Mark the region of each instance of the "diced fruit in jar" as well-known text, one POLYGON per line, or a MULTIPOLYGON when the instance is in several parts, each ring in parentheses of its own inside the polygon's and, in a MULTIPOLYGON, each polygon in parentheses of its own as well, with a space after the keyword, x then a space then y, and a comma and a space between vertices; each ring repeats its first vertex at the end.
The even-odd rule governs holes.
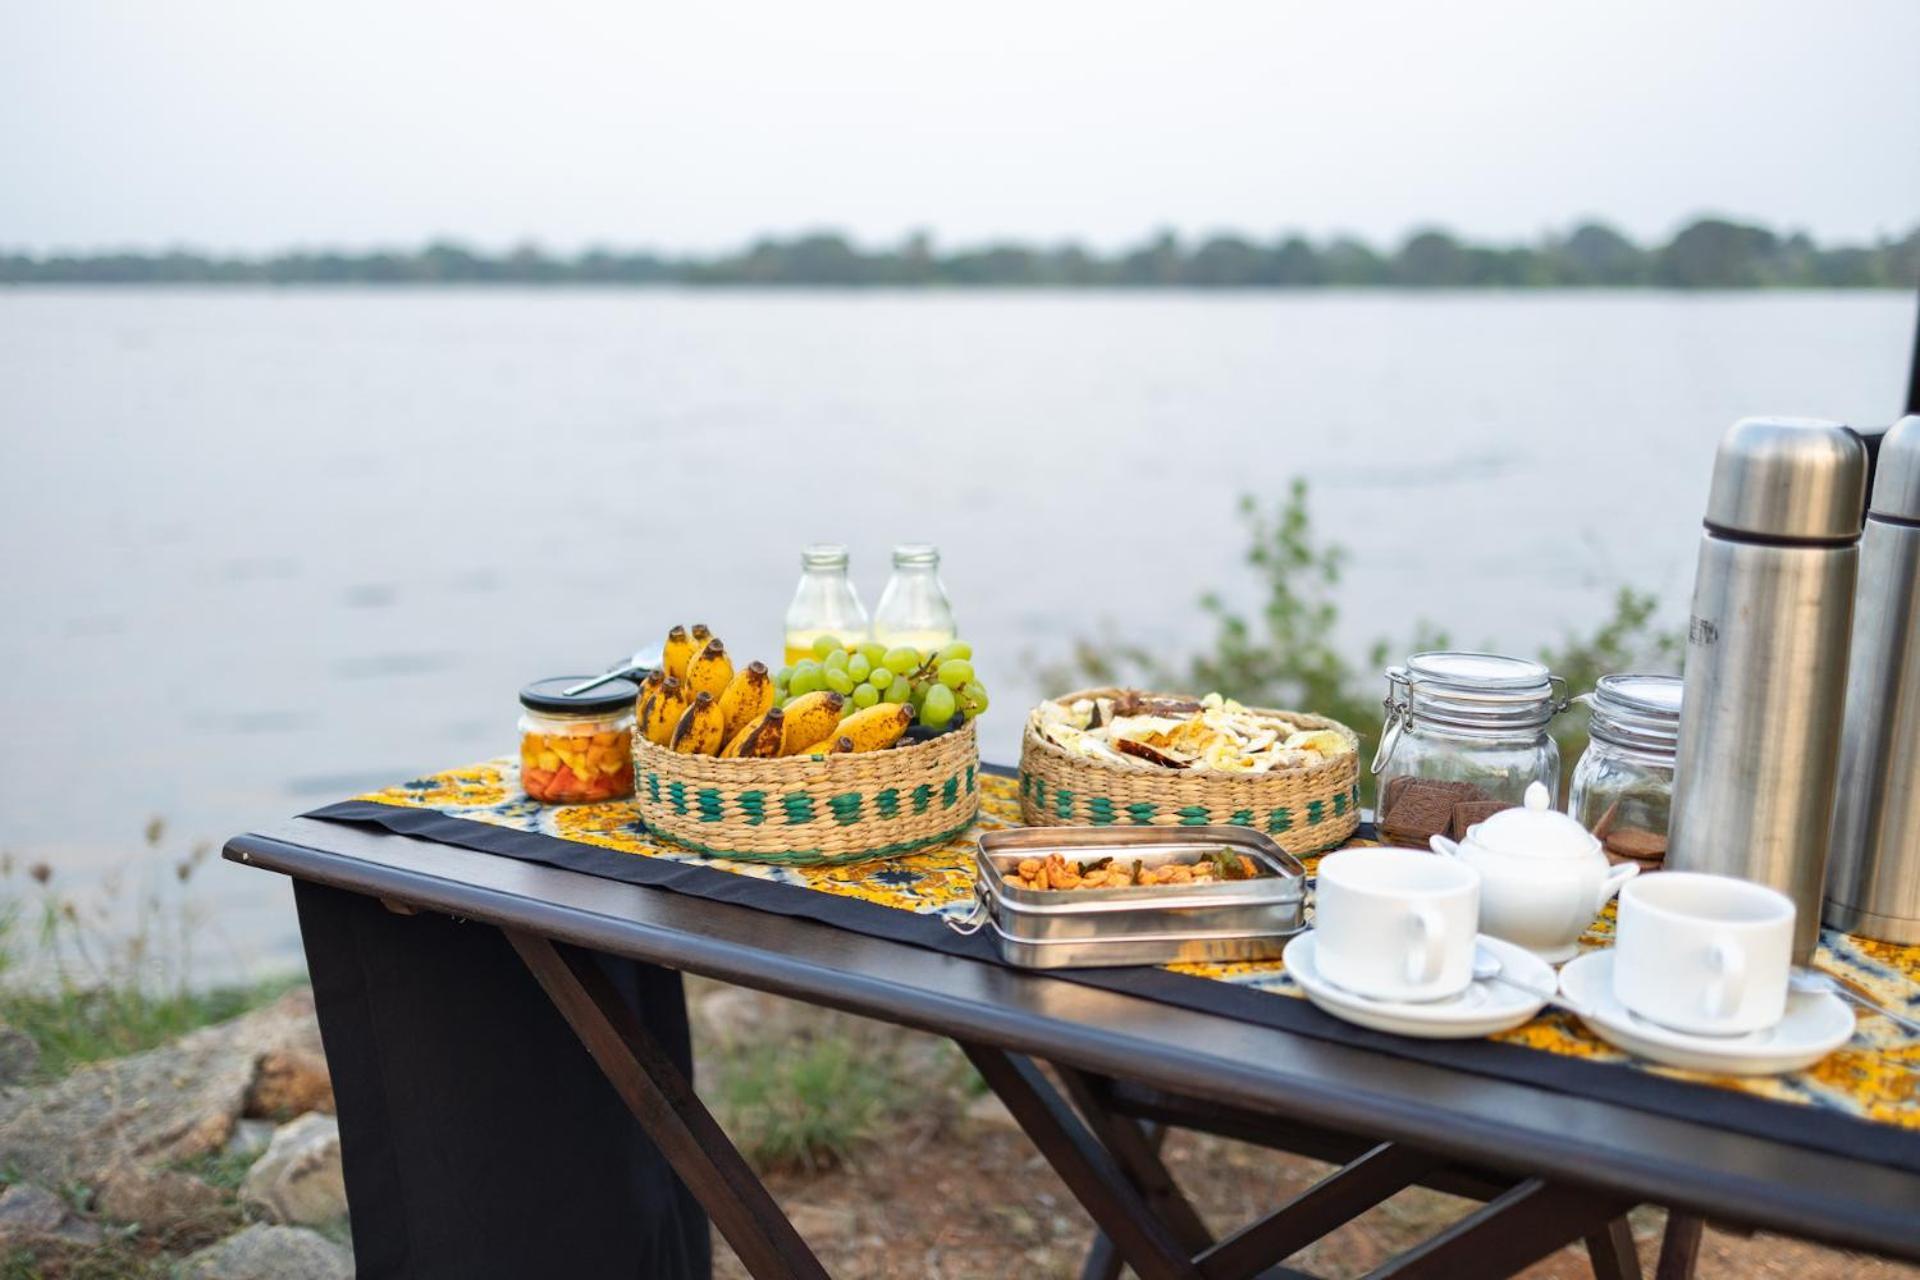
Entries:
POLYGON ((633 793, 632 731, 624 730, 559 733, 523 732, 521 746, 521 777, 523 789, 530 798, 543 803, 586 803, 626 798, 633 793))

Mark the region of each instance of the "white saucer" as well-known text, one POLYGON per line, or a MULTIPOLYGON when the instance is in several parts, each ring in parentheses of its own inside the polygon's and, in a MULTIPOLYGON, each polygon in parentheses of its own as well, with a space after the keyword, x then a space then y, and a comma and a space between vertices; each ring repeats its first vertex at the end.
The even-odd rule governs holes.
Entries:
MULTIPOLYGON (((1438 1039, 1476 1038, 1513 1028, 1531 1019, 1546 1002, 1504 981, 1475 982, 1457 996, 1435 1001, 1418 1003, 1377 1000, 1346 991, 1321 978, 1314 961, 1316 934, 1310 930, 1294 938, 1284 950, 1283 961, 1287 974, 1303 988, 1311 1002, 1327 1013, 1356 1025, 1412 1037, 1438 1039)), ((1554 970, 1524 948, 1482 934, 1476 944, 1502 961, 1502 975, 1541 992, 1554 990, 1554 970)))
POLYGON ((1612 986, 1613 952, 1604 950, 1583 955, 1562 968, 1559 985, 1568 1002, 1582 1010, 1581 1020, 1598 1035, 1620 1049, 1664 1065, 1710 1073, 1744 1075, 1769 1075, 1798 1070, 1816 1063, 1852 1038, 1856 1018, 1845 1001, 1830 993, 1789 993, 1783 1020, 1771 1029, 1731 1036, 1704 1036, 1677 1031, 1644 1019, 1620 1005, 1612 986))

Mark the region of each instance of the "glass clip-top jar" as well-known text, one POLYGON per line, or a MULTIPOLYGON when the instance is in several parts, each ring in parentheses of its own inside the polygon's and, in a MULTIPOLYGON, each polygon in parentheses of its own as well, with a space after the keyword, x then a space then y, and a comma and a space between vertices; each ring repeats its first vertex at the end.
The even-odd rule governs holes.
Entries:
POLYGON ((1650 867, 1665 861, 1683 689, 1682 679, 1661 675, 1623 674, 1601 677, 1594 691, 1579 698, 1589 707, 1589 744, 1573 771, 1567 811, 1602 842, 1607 855, 1614 860, 1630 859, 1650 867))
POLYGON ((857 645, 868 640, 869 617, 849 576, 849 553, 845 545, 820 543, 806 546, 801 554, 802 574, 784 619, 784 662, 787 667, 812 656, 814 643, 825 635, 844 647, 857 645))
POLYGON ((519 695, 523 710, 519 720, 522 789, 530 798, 543 803, 566 804, 616 800, 631 797, 634 788, 633 737, 638 686, 625 679, 608 680, 572 696, 564 691, 591 678, 582 676, 563 676, 538 681, 525 687, 519 695))
POLYGON ((877 604, 873 620, 873 640, 888 647, 910 646, 924 653, 934 652, 952 642, 959 634, 949 598, 939 575, 939 551, 934 545, 917 543, 896 545, 892 557, 893 571, 877 604))
POLYGON ((1436 651, 1412 655, 1404 666, 1389 667, 1382 736, 1370 770, 1378 777, 1377 826, 1386 838, 1423 847, 1433 835, 1464 836, 1466 828, 1497 811, 1523 804, 1529 785, 1537 781, 1557 795, 1560 769, 1559 749, 1547 730, 1555 716, 1568 707, 1563 681, 1532 660, 1483 653, 1436 651))

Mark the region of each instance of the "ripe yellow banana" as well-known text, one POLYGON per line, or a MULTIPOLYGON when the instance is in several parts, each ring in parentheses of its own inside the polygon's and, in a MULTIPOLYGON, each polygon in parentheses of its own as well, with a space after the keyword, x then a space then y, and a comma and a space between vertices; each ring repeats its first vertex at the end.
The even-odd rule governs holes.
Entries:
POLYGON ((718 753, 724 744, 724 719, 717 702, 711 694, 699 692, 683 713, 672 734, 669 745, 675 753, 710 755, 718 753))
POLYGON ((770 708, 765 712, 750 721, 730 739, 722 752, 723 756, 733 758, 771 758, 779 755, 784 735, 784 712, 778 708, 770 708))
POLYGON ((837 726, 837 733, 853 740, 851 750, 861 752, 882 750, 894 746, 916 717, 910 704, 892 704, 882 703, 856 712, 837 726))
POLYGON ((764 663, 755 660, 734 674, 718 700, 726 717, 728 740, 732 740, 748 722, 760 716, 772 706, 775 692, 771 678, 764 663))
POLYGON ((705 623, 695 623, 690 627, 689 636, 691 647, 690 656, 698 653, 714 635, 705 623))
POLYGON ((689 659, 683 681, 691 696, 705 691, 718 701, 733 678, 733 665, 722 641, 716 637, 708 640, 703 648, 689 659))
POLYGON ((669 745, 672 734, 688 705, 681 682, 669 674, 662 682, 654 697, 647 705, 644 716, 638 726, 640 732, 650 742, 663 747, 669 745))
POLYGON ((785 726, 780 754, 784 756, 797 755, 823 741, 839 724, 841 710, 846 701, 842 694, 828 690, 818 690, 793 699, 785 708, 785 726))
POLYGON ((645 710, 649 698, 656 694, 664 679, 664 673, 656 667, 639 681, 639 693, 636 699, 635 708, 637 720, 644 720, 645 710))
POLYGON ((662 666, 666 675, 683 679, 689 661, 696 650, 684 626, 676 625, 670 629, 663 647, 662 666))

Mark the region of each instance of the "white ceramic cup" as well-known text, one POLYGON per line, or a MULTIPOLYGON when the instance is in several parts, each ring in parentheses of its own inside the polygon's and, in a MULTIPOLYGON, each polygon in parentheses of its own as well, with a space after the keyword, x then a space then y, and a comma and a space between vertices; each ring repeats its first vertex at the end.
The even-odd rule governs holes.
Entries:
POLYGON ((1419 1002, 1443 999, 1459 994, 1471 984, 1481 876, 1473 867, 1423 851, 1397 848, 1362 848, 1334 852, 1319 862, 1316 885, 1314 965, 1324 979, 1348 991, 1380 1000, 1419 1002))
POLYGON ((1775 890, 1739 878, 1687 872, 1665 871, 1632 879, 1621 889, 1614 951, 1613 990, 1621 1004, 1640 1017, 1678 1031, 1704 1035, 1739 1035, 1773 1026, 1783 1017, 1787 995, 1795 915, 1794 902, 1775 890))

